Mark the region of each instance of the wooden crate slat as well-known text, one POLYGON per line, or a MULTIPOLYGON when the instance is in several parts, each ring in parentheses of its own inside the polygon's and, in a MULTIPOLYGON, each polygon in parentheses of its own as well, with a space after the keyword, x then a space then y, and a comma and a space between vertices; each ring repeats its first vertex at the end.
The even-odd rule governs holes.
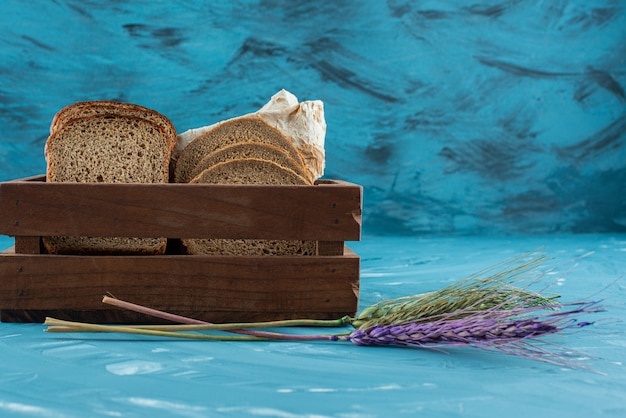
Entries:
POLYGON ((42 252, 42 248, 41 237, 37 236, 16 236, 14 238, 15 244, 14 248, 16 253, 23 254, 39 254, 42 252))
POLYGON ((338 312, 353 314, 358 304, 359 257, 350 250, 346 250, 343 257, 265 257, 213 256, 80 256, 30 255, 3 253, 0 257, 0 269, 3 273, 0 296, 0 309, 53 309, 97 310, 108 309, 101 301, 102 296, 108 292, 123 299, 176 313, 193 311, 218 312, 258 315, 264 312, 290 315, 303 312, 318 313, 338 312))
POLYGON ((15 247, 0 253, 0 320, 14 322, 42 322, 47 315, 64 319, 103 323, 149 323, 162 321, 102 304, 102 297, 106 292, 135 303, 210 322, 243 322, 303 318, 331 319, 354 314, 358 307, 360 258, 343 242, 360 240, 361 229, 362 187, 353 184, 334 180, 321 180, 314 186, 46 183, 44 175, 33 178, 0 183, 0 234, 15 236, 15 247), (150 256, 73 256, 40 254, 42 235, 168 237, 171 245, 166 255, 150 256), (222 256, 180 255, 177 250, 178 238, 221 238, 292 239, 317 241, 317 256, 222 256))
POLYGON ((361 187, 350 183, 328 180, 314 186, 218 185, 183 184, 103 184, 81 183, 47 183, 38 178, 25 181, 0 182, 0 234, 15 236, 29 236, 70 235, 188 238, 225 238, 296 239, 330 241, 355 241, 360 239, 361 227, 361 187))
POLYGON ((345 247, 344 241, 317 241, 317 255, 333 256, 337 256, 342 255, 345 247))

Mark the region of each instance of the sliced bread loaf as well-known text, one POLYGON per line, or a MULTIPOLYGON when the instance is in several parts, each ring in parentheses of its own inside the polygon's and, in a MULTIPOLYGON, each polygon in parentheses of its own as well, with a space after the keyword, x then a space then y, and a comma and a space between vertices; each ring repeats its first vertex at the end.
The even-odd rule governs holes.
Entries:
POLYGON ((323 102, 316 100, 299 102, 296 96, 283 89, 271 97, 273 98, 256 112, 213 124, 187 130, 179 134, 177 144, 172 159, 174 163, 186 147, 197 138, 225 123, 242 118, 260 118, 268 125, 280 132, 298 150, 304 161, 305 177, 309 179, 312 183, 323 175, 325 164, 325 154, 324 147, 326 128, 323 102))
POLYGON ((45 145, 45 156, 47 164, 47 181, 62 182, 153 183, 168 181, 168 165, 172 150, 166 133, 156 124, 146 119, 124 115, 96 115, 74 119, 50 136, 45 145))
POLYGON ((275 184, 307 185, 310 183, 306 179, 292 170, 281 166, 272 161, 264 160, 256 158, 246 158, 226 161, 213 165, 202 172, 189 182, 192 183, 227 184, 275 184))
POLYGON ((188 254, 217 255, 231 255, 238 256, 242 255, 251 256, 311 256, 316 254, 316 241, 287 240, 266 240, 244 239, 185 239, 183 244, 188 254))
POLYGON ((302 170, 302 166, 297 162, 285 151, 273 145, 253 142, 243 142, 223 147, 207 155, 195 166, 190 175, 192 179, 205 170, 219 163, 234 160, 247 159, 251 158, 272 161, 282 167, 287 168, 303 177, 307 174, 302 170))
POLYGON ((326 131, 326 126, 323 102, 316 100, 299 102, 296 96, 283 89, 277 93, 260 109, 255 113, 270 125, 278 130, 291 140, 303 157, 308 178, 313 182, 323 175, 325 166, 325 153, 324 146, 326 131))
POLYGON ((195 167, 204 157, 220 148, 237 143, 246 142, 256 142, 274 145, 286 152, 304 168, 304 162, 300 153, 290 140, 277 130, 269 125, 262 119, 257 116, 244 116, 217 124, 211 129, 196 138, 187 145, 178 156, 174 172, 174 182, 188 182, 191 178, 191 174, 195 167))
POLYGON ((151 255, 164 254, 167 246, 167 238, 161 238, 111 237, 94 237, 52 236, 52 237, 42 237, 44 247, 48 253, 53 254, 80 255, 151 255))
MULTIPOLYGON (((311 183, 300 175, 289 169, 281 166, 274 162, 255 158, 226 161, 216 164, 205 170, 194 178, 190 183, 231 184, 278 184, 307 185, 311 183)), ((289 240, 226 239, 183 239, 182 242, 189 254, 251 255, 316 255, 316 245, 315 241, 289 240)))
MULTIPOLYGON (((128 115, 111 115, 107 114, 73 118, 58 128, 48 139, 45 146, 45 154, 47 165, 47 182, 162 183, 168 182, 169 172, 168 166, 172 150, 171 141, 166 132, 157 124, 147 119, 128 115)), ((78 254, 92 253, 105 254, 147 253, 163 253, 167 242, 165 238, 133 238, 43 237, 44 247, 51 253, 78 254)))

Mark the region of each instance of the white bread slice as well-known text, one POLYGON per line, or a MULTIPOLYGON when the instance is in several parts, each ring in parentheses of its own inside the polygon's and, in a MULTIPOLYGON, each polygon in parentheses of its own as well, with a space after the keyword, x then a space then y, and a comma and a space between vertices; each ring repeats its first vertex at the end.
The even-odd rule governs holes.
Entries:
MULTIPOLYGON (((298 149, 304 160, 309 180, 313 182, 322 176, 325 168, 325 154, 324 147, 326 127, 323 102, 318 100, 298 102, 297 97, 283 89, 274 95, 269 102, 257 111, 240 117, 258 117, 262 119, 269 125, 277 129, 298 149)), ((188 130, 178 135, 178 142, 172 158, 176 161, 185 148, 197 138, 221 124, 239 118, 234 118, 218 123, 188 130)))
POLYGON ((200 161, 207 155, 228 145, 245 142, 256 142, 274 145, 284 150, 304 168, 303 158, 291 141, 274 128, 269 125, 262 119, 256 116, 246 116, 225 121, 220 123, 196 138, 180 153, 176 162, 174 173, 174 182, 182 183, 191 180, 191 173, 200 161))
MULTIPOLYGON (((167 183, 169 175, 169 164, 172 148, 167 134, 155 123, 143 118, 124 115, 96 115, 73 118, 49 136, 45 146, 45 154, 47 165, 47 182, 95 182, 118 183, 167 183)), ((44 245, 49 253, 80 254, 91 253, 108 254, 144 253, 148 254, 163 253, 166 245, 166 238, 116 238, 62 237, 43 237, 44 245)))
POLYGON ((191 179, 195 177, 203 171, 208 168, 219 163, 234 160, 252 158, 273 161, 282 167, 290 169, 303 177, 307 175, 304 171, 302 166, 297 162, 285 151, 273 145, 253 142, 243 142, 223 147, 207 155, 195 166, 190 175, 191 179))
MULTIPOLYGON (((205 170, 193 179, 190 183, 231 184, 281 184, 308 185, 309 181, 296 173, 271 161, 252 158, 248 159, 231 160, 216 164, 205 170)), ((316 245, 315 241, 291 240, 223 239, 183 239, 182 243, 189 254, 236 255, 272 255, 276 256, 289 255, 316 255, 316 245)))

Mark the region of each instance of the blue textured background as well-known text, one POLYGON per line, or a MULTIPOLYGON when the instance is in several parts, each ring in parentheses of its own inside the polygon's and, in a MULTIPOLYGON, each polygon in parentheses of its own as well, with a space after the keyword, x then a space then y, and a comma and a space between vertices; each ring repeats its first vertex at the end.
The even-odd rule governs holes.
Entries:
POLYGON ((625 232, 626 224, 626 4, 623 0, 579 1, 411 1, 405 0, 316 2, 274 1, 31 1, 3 0, 0 4, 1 45, 0 88, 0 181, 44 172, 43 146, 52 116, 62 107, 77 100, 114 99, 138 103, 156 109, 170 117, 180 131, 256 110, 282 87, 304 100, 324 100, 327 120, 327 176, 359 183, 365 187, 364 229, 368 233, 423 234, 497 234, 571 232, 625 232))
MULTIPOLYGON (((361 257, 360 309, 380 300, 435 290, 520 253, 543 247, 550 259, 545 282, 567 302, 602 297, 610 311, 592 319, 597 325, 550 341, 569 350, 567 358, 602 374, 469 349, 452 349, 448 355, 435 351, 308 343, 209 343, 115 336, 47 334, 43 325, 0 323, 0 416, 23 417, 168 417, 259 416, 284 418, 421 416, 436 417, 626 417, 625 333, 626 215, 626 4, 624 0, 403 1, 250 1, 0 0, 0 181, 44 173, 43 147, 53 115, 62 107, 78 100, 115 99, 146 105, 169 116, 180 132, 256 110, 281 88, 288 89, 302 100, 324 100, 327 120, 327 176, 364 185, 364 240, 349 244, 361 257)), ((9 237, 0 236, 0 250, 12 245, 9 237)))

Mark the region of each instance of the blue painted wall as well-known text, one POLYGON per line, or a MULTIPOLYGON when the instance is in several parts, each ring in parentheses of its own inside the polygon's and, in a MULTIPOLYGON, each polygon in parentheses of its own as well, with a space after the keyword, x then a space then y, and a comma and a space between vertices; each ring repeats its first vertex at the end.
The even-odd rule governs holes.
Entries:
POLYGON ((44 172, 43 146, 53 114, 62 107, 77 100, 114 99, 138 103, 158 110, 170 117, 180 131, 254 111, 279 89, 286 88, 303 100, 318 99, 325 101, 327 124, 327 176, 363 184, 365 192, 365 233, 434 234, 498 234, 626 231, 626 2, 622 0, 574 1, 425 1, 391 0, 307 2, 291 1, 188 1, 2 0, 0 10, 0 181, 44 172))

